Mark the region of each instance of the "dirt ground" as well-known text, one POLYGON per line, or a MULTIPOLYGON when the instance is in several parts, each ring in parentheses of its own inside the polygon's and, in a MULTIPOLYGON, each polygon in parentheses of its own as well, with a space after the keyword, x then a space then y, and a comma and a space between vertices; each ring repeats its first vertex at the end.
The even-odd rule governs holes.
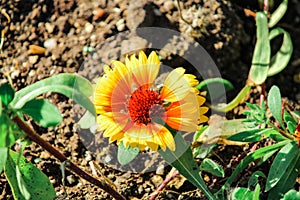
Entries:
MULTIPOLYGON (((121 32, 142 27, 158 27, 167 28, 190 36, 202 45, 209 53, 218 67, 222 77, 232 82, 235 88, 232 92, 227 94, 229 102, 245 84, 251 63, 251 58, 255 42, 255 22, 253 17, 245 16, 243 9, 259 10, 259 6, 251 1, 189 0, 181 1, 182 16, 192 23, 192 27, 181 20, 176 0, 122 0, 32 0, 28 1, 16 0, 2 0, 0 5, 11 18, 11 22, 7 23, 5 18, 1 16, 1 28, 6 30, 5 40, 0 55, 0 83, 7 82, 10 77, 15 89, 18 90, 41 79, 65 72, 71 73, 79 71, 85 61, 92 56, 89 52, 101 48, 102 62, 107 64, 112 59, 118 59, 122 54, 123 48, 132 45, 147 48, 149 44, 142 37, 117 38, 111 42, 107 39, 121 32), (29 49, 31 44, 45 47, 46 51, 42 54, 32 54, 29 49), (109 45, 101 46, 104 41, 109 45)), ((76 131, 74 106, 72 101, 59 94, 44 94, 47 98, 57 106, 63 114, 64 120, 58 127, 46 129, 40 127, 31 120, 31 126, 47 141, 64 153, 67 157, 86 171, 92 173, 88 162, 96 159, 96 155, 87 150, 86 146, 76 131)), ((300 98, 300 48, 299 28, 300 22, 300 7, 297 1, 290 1, 288 12, 278 25, 286 29, 291 35, 294 45, 294 53, 288 67, 282 73, 267 79, 267 87, 275 84, 279 86, 284 97, 299 108, 300 98)), ((120 192, 128 199, 145 199, 158 188, 170 170, 169 166, 146 173, 127 173, 107 166, 99 162, 102 174, 113 181, 120 192)), ((24 156, 30 161, 36 164, 50 179, 59 197, 63 197, 62 179, 60 169, 60 163, 52 156, 34 143, 24 150, 24 156)), ((66 191, 68 199, 112 199, 100 189, 84 181, 67 170, 66 191)), ((203 199, 203 195, 191 184, 178 175, 156 199, 203 199)), ((220 146, 216 151, 218 155, 214 159, 226 169, 235 159, 250 151, 251 145, 242 147, 220 146)), ((176 67, 181 66, 185 67, 190 64, 180 58, 180 53, 183 48, 176 40, 171 42, 174 48, 174 54, 162 55, 162 62, 169 66, 176 67)), ((0 177, 0 199, 13 199, 10 188, 3 174, 0 177)), ((224 180, 213 182, 211 176, 205 175, 205 180, 211 189, 218 189, 224 180)), ((244 104, 227 114, 228 119, 241 117, 244 104)), ((250 102, 257 102, 257 96, 253 89, 250 102)), ((90 70, 91 74, 101 74, 96 68, 90 70)), ((249 177, 250 168, 240 177, 249 177)), ((247 179, 241 178, 239 184, 247 184, 247 179)), ((277 40, 272 42, 276 48, 277 40)), ((231 168, 225 172, 230 174, 231 168)))

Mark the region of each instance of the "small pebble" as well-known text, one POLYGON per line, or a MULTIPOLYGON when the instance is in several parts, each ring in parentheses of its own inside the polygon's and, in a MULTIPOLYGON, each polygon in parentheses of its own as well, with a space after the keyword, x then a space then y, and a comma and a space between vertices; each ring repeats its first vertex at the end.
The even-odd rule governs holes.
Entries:
POLYGON ((151 188, 146 188, 145 191, 147 193, 149 193, 151 190, 151 188))
POLYGON ((85 160, 88 162, 92 160, 91 152, 87 151, 86 150, 85 156, 85 160))
POLYGON ((55 26, 47 22, 46 24, 45 22, 45 27, 48 33, 51 33, 49 34, 53 33, 54 29, 55 26))
POLYGON ((144 190, 142 185, 141 184, 138 188, 138 193, 141 194, 142 194, 144 190))
POLYGON ((13 70, 10 76, 11 76, 12 79, 14 79, 18 77, 20 73, 20 70, 18 69, 14 70, 13 70))
POLYGON ((109 163, 112 159, 108 154, 104 159, 106 163, 109 163))
POLYGON ((75 183, 76 180, 73 175, 70 175, 66 177, 67 180, 69 184, 71 184, 75 183))
POLYGON ((95 41, 97 38, 98 37, 94 34, 93 33, 90 37, 91 41, 95 41))
POLYGON ((29 74, 27 75, 31 77, 32 77, 36 75, 36 74, 35 70, 30 70, 29 74))
POLYGON ((87 33, 91 33, 93 31, 94 27, 91 23, 86 23, 84 29, 87 33))
POLYGON ((158 187, 163 181, 163 178, 162 177, 158 175, 153 175, 155 176, 151 177, 150 181, 151 179, 151 182, 156 186, 154 187, 158 187))
POLYGON ((29 47, 28 54, 31 54, 29 55, 34 54, 44 54, 46 50, 45 48, 35 45, 30 45, 29 47))
POLYGON ((156 170, 156 174, 159 175, 163 175, 164 173, 164 165, 159 165, 156 170))
POLYGON ((174 2, 171 0, 164 2, 163 6, 167 12, 172 11, 170 10, 174 9, 175 5, 174 7, 174 2))
POLYGON ((56 184, 56 179, 50 179, 50 181, 52 185, 56 184))
POLYGON ((29 63, 31 64, 35 64, 37 62, 38 58, 38 56, 36 55, 32 56, 29 56, 28 60, 29 58, 29 63))
POLYGON ((35 158, 34 161, 34 163, 39 163, 41 160, 41 158, 35 158))
POLYGON ((56 48, 57 46, 57 40, 55 38, 51 38, 49 39, 44 42, 44 47, 49 50, 52 50, 56 48))
POLYGON ((40 157, 44 159, 49 159, 51 157, 50 153, 46 152, 48 151, 43 151, 42 150, 41 155, 40 157))
POLYGON ((125 28, 125 23, 124 19, 119 19, 121 20, 117 21, 116 26, 118 31, 123 31, 125 28))
POLYGON ((99 8, 93 11, 93 20, 98 20, 102 18, 105 14, 105 10, 104 10, 100 8, 99 8))

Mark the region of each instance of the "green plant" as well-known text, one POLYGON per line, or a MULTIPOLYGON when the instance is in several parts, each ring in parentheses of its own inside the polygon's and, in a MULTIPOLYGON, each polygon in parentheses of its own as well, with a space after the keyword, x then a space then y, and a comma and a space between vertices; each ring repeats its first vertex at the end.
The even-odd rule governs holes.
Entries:
POLYGON ((24 148, 32 141, 36 142, 49 152, 75 173, 90 182, 98 186, 118 199, 125 199, 104 181, 97 180, 82 170, 66 158, 66 157, 44 140, 29 127, 25 121, 24 115, 31 117, 35 121, 39 124, 44 127, 56 126, 62 121, 62 117, 58 109, 46 99, 39 98, 40 95, 47 92, 56 92, 64 95, 72 99, 77 103, 84 107, 89 112, 91 116, 95 115, 94 105, 89 99, 92 93, 93 88, 89 81, 81 77, 74 74, 61 74, 39 81, 16 92, 8 83, 0 85, 0 172, 4 171, 4 173, 12 189, 13 195, 15 199, 52 199, 56 197, 55 191, 47 176, 40 170, 26 160, 22 155, 24 148), (14 145, 18 145, 21 147, 19 152, 12 150, 14 145))
POLYGON ((293 46, 291 38, 288 32, 283 29, 279 27, 274 27, 281 19, 284 15, 287 9, 288 0, 284 0, 273 13, 269 13, 269 4, 272 4, 272 1, 265 0, 267 1, 263 1, 264 5, 264 10, 253 13, 256 23, 256 42, 252 58, 252 63, 249 71, 247 83, 244 87, 236 97, 230 103, 223 105, 215 105, 210 108, 214 109, 218 111, 227 112, 231 110, 235 107, 246 98, 250 90, 251 86, 255 85, 255 86, 264 84, 268 76, 269 77, 275 75, 279 73, 286 68, 290 60, 291 56, 293 52, 293 46), (282 43, 278 51, 273 55, 271 53, 272 48, 271 43, 272 40, 282 36, 282 43), (270 18, 267 16, 270 15, 270 18))
MULTIPOLYGON (((235 134, 227 138, 228 140, 242 142, 258 142, 263 139, 270 138, 274 140, 275 144, 258 149, 255 151, 248 154, 238 165, 217 194, 221 198, 225 198, 224 193, 230 186, 239 174, 252 162, 258 160, 257 164, 258 166, 277 153, 273 161, 268 174, 264 188, 264 192, 268 193, 268 199, 278 199, 283 197, 285 193, 292 189, 296 181, 300 167, 300 162, 299 139, 297 129, 298 123, 300 116, 298 112, 292 111, 286 106, 282 107, 282 102, 280 92, 278 86, 273 86, 270 91, 267 98, 268 108, 276 121, 271 121, 271 117, 267 117, 267 111, 264 103, 260 106, 253 104, 248 104, 250 111, 245 112, 247 118, 242 121, 246 124, 250 122, 249 129, 235 134)), ((233 194, 235 196, 245 192, 252 197, 253 195, 257 195, 257 188, 252 192, 249 187, 236 189, 233 194)), ((261 185, 256 187, 261 188, 261 185)))
POLYGON ((284 14, 286 10, 282 9, 282 6, 287 4, 287 0, 284 0, 281 5, 271 16, 270 20, 268 20, 267 15, 267 11, 261 11, 256 13, 257 39, 252 60, 252 63, 249 74, 249 81, 250 81, 257 85, 264 83, 268 76, 272 76, 282 71, 287 65, 289 61, 293 51, 293 47, 291 39, 289 33, 283 29, 278 27, 270 30, 281 18, 284 14), (281 47, 275 55, 271 56, 271 48, 270 41, 281 35, 283 35, 283 39, 281 47))

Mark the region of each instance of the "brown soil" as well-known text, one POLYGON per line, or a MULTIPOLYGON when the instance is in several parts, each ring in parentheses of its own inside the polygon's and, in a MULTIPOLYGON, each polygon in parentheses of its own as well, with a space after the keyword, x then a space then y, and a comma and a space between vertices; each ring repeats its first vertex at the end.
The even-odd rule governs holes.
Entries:
MULTIPOLYGON (((115 0, 110 1, 100 0, 48 0, 44 1, 38 0, 24 1, 2 0, 1 6, 11 18, 11 23, 6 23, 5 18, 1 17, 1 28, 6 30, 5 39, 1 54, 0 67, 0 83, 7 82, 9 76, 16 90, 20 89, 39 80, 64 72, 72 73, 79 71, 84 61, 88 61, 92 55, 85 51, 83 47, 92 47, 98 50, 100 44, 108 38, 120 32, 141 27, 162 27, 172 29, 191 36, 205 48, 213 58, 220 70, 223 77, 231 81, 236 89, 228 94, 228 102, 236 95, 245 83, 250 66, 253 49, 255 42, 255 23, 252 17, 246 17, 242 9, 247 7, 253 10, 258 9, 257 5, 243 4, 239 1, 197 0, 188 0, 181 4, 183 17, 188 21, 196 21, 191 29, 189 25, 181 21, 175 0, 143 0, 125 1, 115 0), (30 45, 45 46, 46 41, 51 43, 52 47, 47 46, 45 54, 37 55, 31 55, 28 51, 30 45), (199 6, 203 7, 200 14, 198 10, 199 6)), ((86 171, 92 173, 88 162, 96 159, 97 155, 91 153, 76 131, 74 107, 72 101, 59 94, 45 94, 44 96, 56 105, 63 114, 64 119, 62 124, 54 128, 45 129, 30 121, 35 130, 47 141, 64 153, 67 157, 86 171)), ((267 87, 276 84, 281 88, 282 95, 299 106, 300 99, 299 76, 300 39, 298 35, 300 30, 294 27, 299 27, 300 10, 290 2, 289 11, 279 25, 285 28, 291 34, 294 44, 294 53, 288 68, 278 75, 268 79, 267 87)), ((169 166, 163 169, 145 173, 126 173, 107 166, 100 162, 101 173, 114 182, 120 192, 128 199, 145 199, 158 188, 170 170, 169 166)), ((34 143, 25 149, 24 156, 30 161, 36 164, 50 179, 59 197, 63 197, 62 179, 60 169, 60 163, 52 156, 34 143), (42 159, 37 163, 36 158, 42 159)), ((67 170, 66 191, 68 199, 112 199, 100 189, 86 182, 67 170)), ((203 195, 191 184, 179 176, 169 184, 157 199, 203 199, 203 195)), ((118 59, 122 53, 123 49, 131 45, 147 48, 149 44, 143 38, 134 36, 125 40, 121 38, 110 42, 108 46, 101 47, 102 52, 101 63, 108 63, 112 59, 118 59)), ((225 168, 228 176, 231 172, 229 165, 236 159, 249 151, 251 145, 243 147, 221 146, 215 151, 220 156, 212 157, 225 168)), ((190 65, 179 57, 182 47, 179 42, 173 41, 174 53, 170 55, 162 55, 164 63, 173 67, 190 65)), ((12 199, 11 190, 3 173, 0 178, 0 199, 12 199)), ((212 189, 217 189, 225 180, 219 180, 215 184, 212 177, 205 175, 208 186, 212 189)), ((228 114, 229 119, 241 117, 244 104, 228 114)), ((240 185, 245 185, 251 172, 251 167, 241 175, 240 185)), ((101 65, 84 75, 94 74, 92 78, 101 73, 101 65)), ((256 102, 258 98, 254 89, 249 102, 256 102)), ((108 141, 99 139, 102 143, 108 141)))

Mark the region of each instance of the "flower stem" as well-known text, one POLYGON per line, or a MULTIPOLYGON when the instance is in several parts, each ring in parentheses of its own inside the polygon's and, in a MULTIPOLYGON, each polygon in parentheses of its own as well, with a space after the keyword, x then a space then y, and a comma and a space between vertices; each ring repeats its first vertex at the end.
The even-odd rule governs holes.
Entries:
POLYGON ((105 182, 104 181, 100 181, 90 175, 81 169, 76 165, 70 161, 68 161, 67 157, 61 153, 55 148, 43 139, 26 123, 19 118, 19 116, 14 116, 13 121, 17 124, 20 129, 24 131, 27 137, 38 144, 46 150, 61 162, 67 162, 68 164, 66 165, 69 169, 82 178, 91 183, 97 186, 105 191, 118 200, 125 200, 125 197, 124 197, 105 182))

